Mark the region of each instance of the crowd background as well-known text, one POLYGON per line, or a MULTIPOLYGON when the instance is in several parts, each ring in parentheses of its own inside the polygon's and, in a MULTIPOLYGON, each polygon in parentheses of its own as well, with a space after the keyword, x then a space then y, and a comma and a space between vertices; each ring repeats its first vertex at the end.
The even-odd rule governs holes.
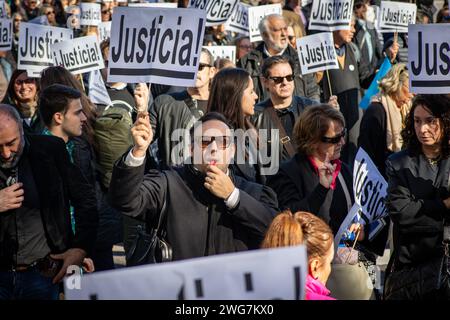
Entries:
MULTIPOLYGON (((113 247, 123 246, 129 267, 134 264, 129 253, 137 234, 149 223, 148 212, 163 211, 164 192, 146 194, 148 198, 155 197, 158 206, 140 206, 130 213, 127 205, 137 199, 128 199, 119 192, 118 176, 128 174, 124 168, 133 161, 120 157, 139 145, 147 157, 144 167, 151 185, 164 183, 154 170, 166 170, 175 164, 170 156, 175 146, 170 137, 174 129, 189 129, 199 119, 226 123, 230 128, 250 131, 251 142, 244 146, 246 160, 250 158, 250 144, 259 145, 258 129, 279 129, 281 140, 268 142, 279 145, 277 155, 281 162, 279 171, 269 175, 263 174, 264 163, 231 164, 224 169, 233 182, 261 203, 245 198, 248 211, 240 218, 251 231, 231 228, 234 222, 225 223, 227 228, 241 233, 239 245, 228 230, 215 231, 217 248, 210 244, 205 250, 187 250, 183 241, 198 236, 211 224, 210 220, 198 220, 198 234, 185 233, 178 239, 176 233, 183 228, 169 219, 168 236, 175 248, 174 257, 180 259, 260 247, 274 247, 306 243, 308 252, 309 267, 307 299, 328 299, 330 292, 325 286, 328 280, 331 297, 343 299, 382 299, 385 268, 389 274, 413 268, 435 257, 442 238, 443 222, 449 213, 447 180, 448 148, 449 103, 444 96, 414 96, 409 92, 408 63, 408 34, 379 34, 374 27, 376 0, 354 0, 352 29, 333 32, 340 69, 302 76, 294 40, 314 32, 307 29, 312 0, 242 0, 252 6, 281 3, 284 14, 266 17, 260 24, 261 42, 253 43, 245 36, 227 31, 224 25, 205 28, 204 45, 236 45, 236 61, 222 58, 215 60, 207 49, 202 50, 196 83, 189 88, 152 84, 149 89, 146 84, 112 83, 107 81, 109 39, 100 44, 106 68, 101 71, 112 105, 94 104, 90 99, 88 75, 75 76, 60 66, 46 68, 39 78, 30 78, 24 70, 16 70, 20 22, 35 22, 41 15, 46 17, 44 24, 72 29, 76 37, 97 34, 97 27, 80 27, 75 20, 79 18, 79 0, 14 0, 5 2, 8 16, 13 20, 13 46, 11 51, 0 51, 0 101, 12 106, 19 112, 26 135, 52 134, 52 119, 40 105, 64 88, 53 86, 58 83, 79 92, 82 114, 82 134, 64 136, 71 159, 95 191, 99 220, 94 248, 89 255, 96 272, 117 268, 120 264, 113 256, 113 247), (368 226, 352 225, 350 229, 359 241, 350 251, 352 264, 360 271, 333 273, 330 254, 334 249, 331 240, 353 203, 352 170, 355 154, 360 145, 366 150, 383 176, 389 180, 388 206, 392 220, 386 218, 386 225, 373 242, 367 240, 368 226), (372 98, 368 109, 364 111, 358 105, 385 58, 394 65, 379 84, 380 92, 372 98), (345 283, 360 282, 343 291, 337 277, 345 277, 345 283), (149 112, 149 122, 145 123, 138 119, 138 112, 149 112), (420 121, 432 131, 431 137, 421 134, 420 121), (391 256, 389 265, 378 258, 386 253, 391 256), (368 277, 375 287, 367 290, 364 277, 368 277), (142 128, 151 138, 139 134, 131 128, 142 128), (269 215, 282 210, 271 225, 269 215), (432 185, 422 182, 426 177, 437 182, 432 185), (425 184, 415 187, 415 179, 425 184), (134 218, 147 216, 147 222, 134 218), (413 170, 411 178, 404 170, 413 170), (208 118, 211 113, 223 115, 208 118)), ((450 23, 450 14, 447 1, 418 0, 417 23, 450 23)), ((213 194, 200 199, 189 193, 185 195, 205 204, 213 203, 218 226, 221 214, 236 207, 227 203, 227 209, 217 204, 217 197, 230 200, 212 187, 206 190, 199 186, 202 191, 213 194)), ((127 2, 101 1, 101 21, 110 21, 115 7, 126 6, 127 2)), ((191 188, 200 174, 192 170, 180 174, 191 188)), ((396 287, 390 294, 391 298, 415 299, 419 297, 399 294, 396 287)), ((226 187, 231 181, 206 168, 204 174, 218 175, 226 187)), ((180 0, 177 7, 187 7, 188 0, 180 0)), ((73 132, 64 127, 62 133, 73 132)), ((222 149, 230 146, 222 141, 222 149)), ((176 206, 171 199, 168 206, 176 206)))

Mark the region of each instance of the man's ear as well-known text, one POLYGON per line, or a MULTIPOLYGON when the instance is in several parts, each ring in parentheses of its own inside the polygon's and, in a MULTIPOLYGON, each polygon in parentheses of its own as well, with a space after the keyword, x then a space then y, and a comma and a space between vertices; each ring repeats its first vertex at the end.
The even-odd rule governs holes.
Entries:
POLYGON ((63 123, 64 119, 64 114, 61 112, 57 112, 53 115, 52 120, 52 122, 56 125, 61 125, 63 123))
POLYGON ((213 78, 216 74, 217 72, 217 69, 214 67, 210 67, 209 75, 211 82, 213 78))

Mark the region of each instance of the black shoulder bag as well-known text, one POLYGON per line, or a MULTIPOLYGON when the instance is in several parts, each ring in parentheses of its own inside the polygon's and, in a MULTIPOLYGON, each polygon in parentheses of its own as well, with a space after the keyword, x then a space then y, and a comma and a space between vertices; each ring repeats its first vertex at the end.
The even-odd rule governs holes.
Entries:
MULTIPOLYGON (((127 266, 134 266, 158 263, 167 262, 172 260, 172 247, 165 239, 166 237, 167 205, 168 192, 160 213, 156 227, 150 227, 147 220, 144 227, 138 224, 136 234, 127 256, 127 266)), ((168 179, 165 173, 163 172, 166 182, 166 187, 167 189, 168 179)))

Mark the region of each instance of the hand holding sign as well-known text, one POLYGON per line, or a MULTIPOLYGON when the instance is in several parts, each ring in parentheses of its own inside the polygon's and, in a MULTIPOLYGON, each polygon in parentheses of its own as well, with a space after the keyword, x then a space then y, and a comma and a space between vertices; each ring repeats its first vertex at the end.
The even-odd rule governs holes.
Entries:
POLYGON ((329 156, 327 152, 325 160, 318 168, 319 174, 319 181, 321 185, 328 189, 330 188, 335 170, 336 170, 336 164, 332 165, 329 160, 329 156))
POLYGON ((144 157, 149 146, 153 138, 153 132, 150 123, 149 118, 149 114, 146 112, 140 112, 136 121, 131 129, 132 139, 133 137, 134 146, 132 150, 133 157, 144 157))
POLYGON ((392 63, 394 61, 398 53, 399 47, 399 46, 397 41, 394 41, 392 45, 388 48, 386 49, 386 53, 392 63))

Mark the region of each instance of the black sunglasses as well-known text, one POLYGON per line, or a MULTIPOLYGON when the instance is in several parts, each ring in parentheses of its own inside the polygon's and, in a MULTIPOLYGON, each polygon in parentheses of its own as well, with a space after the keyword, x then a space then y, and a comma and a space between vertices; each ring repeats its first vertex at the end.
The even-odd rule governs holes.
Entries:
POLYGON ((209 67, 213 67, 212 66, 208 64, 200 63, 199 65, 199 69, 197 70, 201 71, 205 68, 207 67, 211 68, 209 67))
POLYGON ((284 80, 285 79, 289 82, 293 81, 294 79, 294 75, 292 74, 290 75, 289 75, 282 77, 273 77, 269 76, 268 79, 272 80, 276 83, 274 84, 281 84, 284 80))
POLYGON ((289 37, 288 35, 288 40, 291 41, 296 38, 295 37, 295 36, 290 35, 289 37))
POLYGON ((203 149, 207 148, 213 141, 215 141, 218 148, 222 150, 227 148, 231 145, 232 141, 232 137, 228 136, 204 136, 200 137, 195 138, 198 144, 199 143, 203 149))
POLYGON ((336 136, 334 137, 321 137, 321 142, 325 143, 336 144, 340 142, 342 138, 345 138, 347 133, 347 131, 345 127, 342 132, 336 136))

